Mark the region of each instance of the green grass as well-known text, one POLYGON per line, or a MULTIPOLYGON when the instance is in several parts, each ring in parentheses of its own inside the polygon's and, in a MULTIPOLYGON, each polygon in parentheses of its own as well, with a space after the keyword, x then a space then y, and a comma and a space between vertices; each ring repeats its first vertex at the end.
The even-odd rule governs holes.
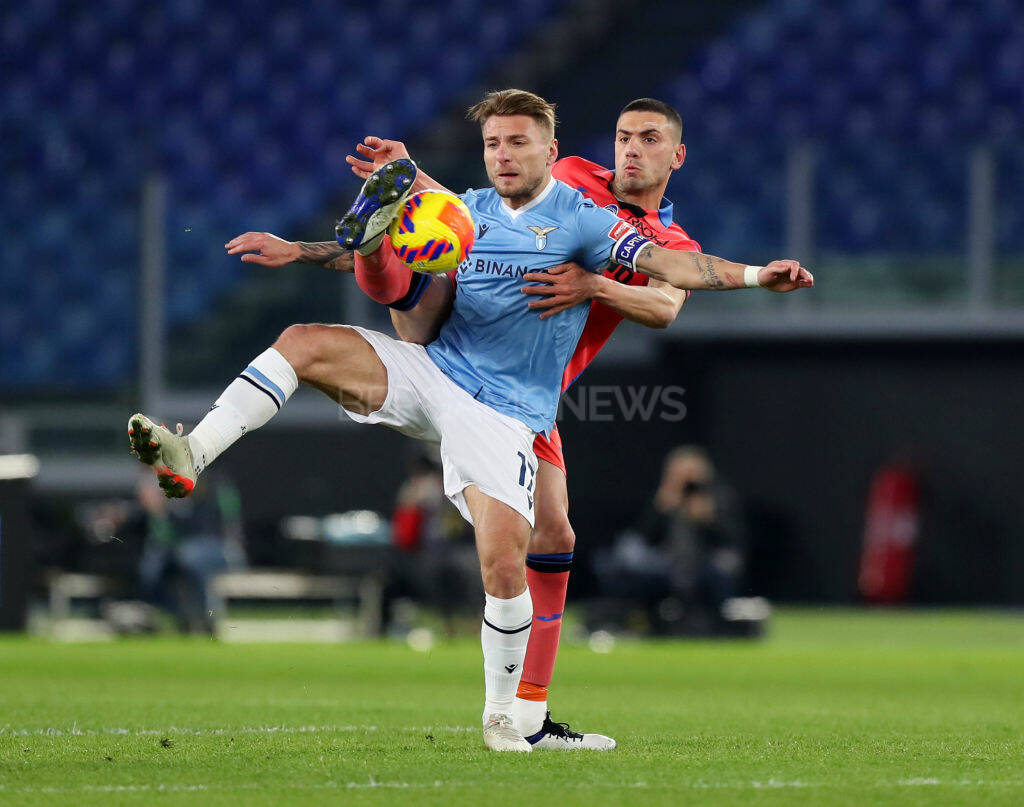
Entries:
POLYGON ((478 727, 482 687, 478 646, 469 640, 440 645, 427 654, 389 643, 337 645, 226 645, 200 640, 159 639, 63 646, 25 638, 0 638, 0 804, 36 805, 185 804, 266 805, 385 804, 728 805, 1024 805, 1024 618, 997 613, 803 611, 784 611, 774 619, 771 639, 758 643, 620 643, 606 656, 577 645, 563 648, 552 696, 557 718, 618 737, 620 749, 610 753, 499 755, 482 750, 478 727))

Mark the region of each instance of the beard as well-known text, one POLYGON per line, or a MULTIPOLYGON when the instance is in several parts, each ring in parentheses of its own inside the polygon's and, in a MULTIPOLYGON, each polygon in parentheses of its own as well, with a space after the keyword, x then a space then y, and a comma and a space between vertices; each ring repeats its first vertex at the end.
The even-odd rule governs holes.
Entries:
POLYGON ((492 183, 499 196, 513 202, 521 202, 528 201, 536 193, 544 177, 540 177, 531 182, 524 180, 518 189, 503 191, 496 184, 492 183))

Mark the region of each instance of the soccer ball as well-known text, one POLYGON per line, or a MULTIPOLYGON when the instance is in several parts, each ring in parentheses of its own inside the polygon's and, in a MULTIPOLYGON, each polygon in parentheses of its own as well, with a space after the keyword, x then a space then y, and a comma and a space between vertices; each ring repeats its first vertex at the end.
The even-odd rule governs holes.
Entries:
POLYGON ((431 273, 446 272, 456 268, 466 257, 473 246, 475 227, 470 211, 460 198, 446 191, 426 190, 410 196, 390 227, 388 233, 396 255, 413 270, 431 273))

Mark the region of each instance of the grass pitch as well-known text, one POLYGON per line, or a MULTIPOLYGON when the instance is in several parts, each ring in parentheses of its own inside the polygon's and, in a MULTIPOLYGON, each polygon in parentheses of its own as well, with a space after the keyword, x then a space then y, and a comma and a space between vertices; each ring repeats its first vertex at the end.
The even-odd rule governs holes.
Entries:
POLYGON ((758 643, 619 643, 607 656, 574 645, 563 647, 552 695, 555 718, 617 737, 620 749, 609 753, 492 754, 483 750, 478 729, 482 690, 478 645, 469 640, 440 645, 425 654, 391 643, 336 645, 227 645, 201 640, 158 639, 61 646, 24 638, 0 638, 0 805, 157 805, 461 804, 828 805, 1024 805, 1024 617, 996 613, 785 611, 774 618, 770 640, 758 643))

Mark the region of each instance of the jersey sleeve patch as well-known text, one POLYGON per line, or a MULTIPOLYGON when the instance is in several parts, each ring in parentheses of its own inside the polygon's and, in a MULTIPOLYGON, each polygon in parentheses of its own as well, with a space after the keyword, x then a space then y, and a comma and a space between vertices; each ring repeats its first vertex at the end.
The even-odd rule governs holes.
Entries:
POLYGON ((627 221, 619 220, 608 233, 608 238, 613 241, 617 241, 629 232, 635 232, 635 230, 627 221))

